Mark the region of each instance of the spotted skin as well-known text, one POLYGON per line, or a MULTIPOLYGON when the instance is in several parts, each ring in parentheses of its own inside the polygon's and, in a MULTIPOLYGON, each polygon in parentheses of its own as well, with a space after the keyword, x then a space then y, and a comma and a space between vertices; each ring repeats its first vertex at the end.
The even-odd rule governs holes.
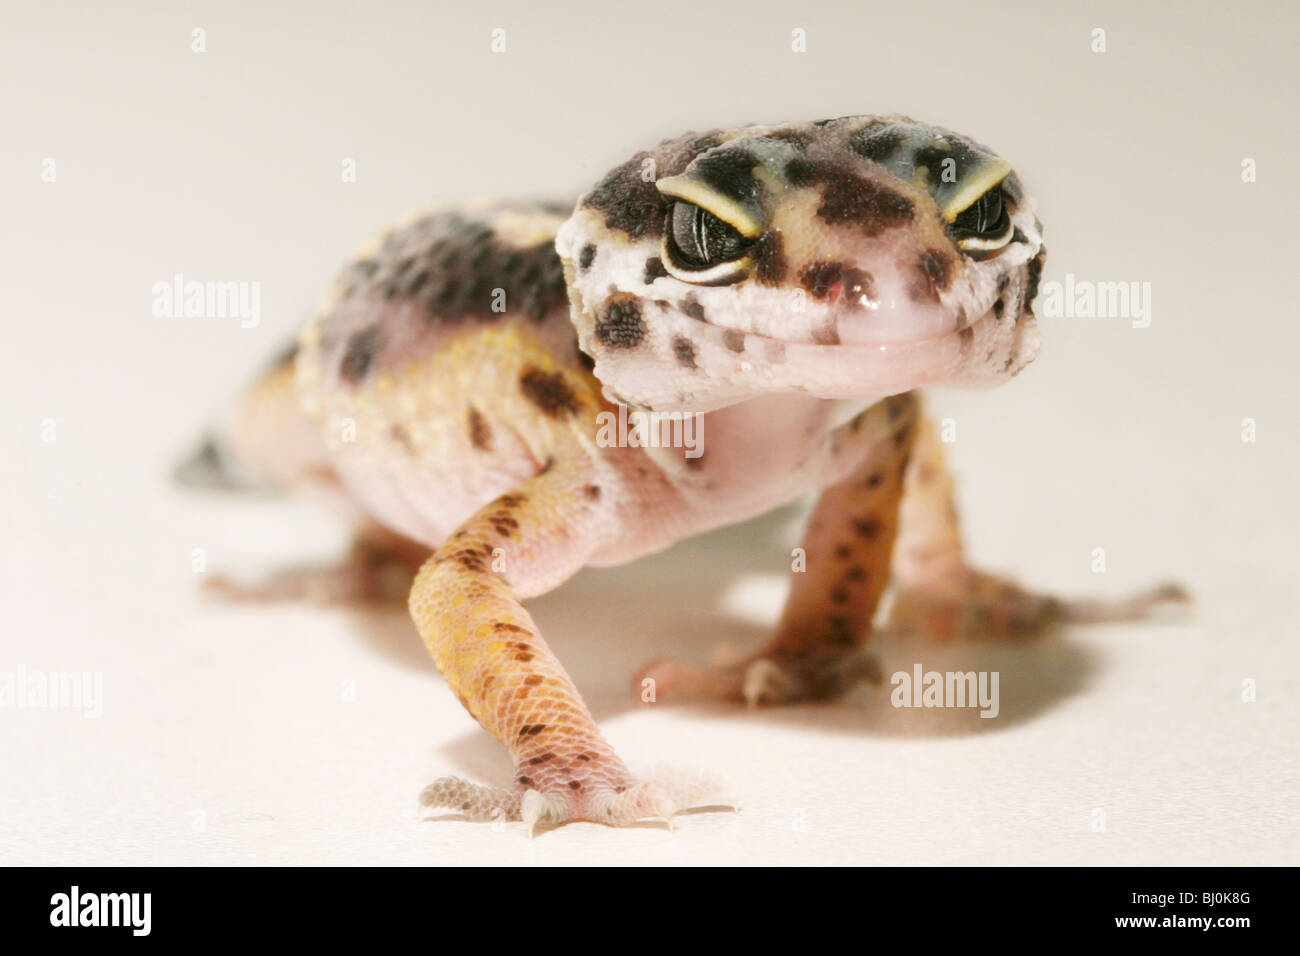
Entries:
POLYGON ((948 478, 914 389, 931 384, 982 388, 1008 381, 1035 357, 1040 342, 1031 307, 1045 255, 1033 204, 1003 159, 966 137, 900 117, 846 117, 809 123, 688 133, 636 154, 603 177, 576 205, 497 201, 419 212, 361 251, 330 290, 291 354, 249 392, 234 428, 239 450, 279 484, 327 498, 366 544, 364 566, 379 568, 376 551, 423 559, 408 593, 412 619, 453 694, 513 756, 514 778, 493 787, 445 777, 424 791, 424 804, 478 818, 625 823, 646 816, 669 817, 689 799, 665 781, 640 778, 618 759, 522 602, 555 587, 585 565, 617 564, 820 491, 787 607, 771 641, 739 666, 714 672, 659 660, 645 670, 662 691, 763 703, 834 697, 874 674, 865 649, 877 607, 894 577, 900 582, 904 624, 957 632, 946 614, 1009 606, 1011 625, 986 612, 980 621, 995 633, 1024 631, 1071 611, 1059 601, 1043 616, 1037 597, 965 567, 948 478), (604 430, 622 402, 637 410, 694 415, 703 446, 608 441, 604 430), (1003 232, 971 240, 955 231, 960 210, 996 188, 1007 213, 1003 232))

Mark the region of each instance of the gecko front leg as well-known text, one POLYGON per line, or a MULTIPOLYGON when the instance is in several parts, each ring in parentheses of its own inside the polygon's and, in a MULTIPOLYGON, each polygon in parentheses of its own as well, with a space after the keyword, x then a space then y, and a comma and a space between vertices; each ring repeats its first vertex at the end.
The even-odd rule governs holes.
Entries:
POLYGON ((657 694, 677 692, 699 697, 745 701, 752 705, 837 697, 864 680, 879 681, 877 661, 864 651, 875 611, 889 580, 890 561, 899 520, 899 510, 919 404, 912 392, 874 404, 848 426, 854 434, 868 439, 866 451, 845 478, 822 492, 808 525, 803 548, 805 567, 797 563, 791 575, 791 592, 773 638, 763 648, 735 665, 707 670, 660 659, 645 666, 638 679, 653 679, 657 694))
POLYGON ((653 816, 670 820, 678 808, 668 787, 632 775, 601 733, 573 683, 520 600, 544 592, 577 571, 611 527, 599 489, 581 469, 556 465, 478 511, 435 552, 418 573, 410 594, 410 611, 422 638, 456 696, 475 719, 508 749, 515 763, 514 782, 508 789, 480 786, 455 777, 441 778, 423 791, 422 805, 456 810, 474 819, 522 819, 532 832, 537 823, 582 820, 618 825, 653 816))

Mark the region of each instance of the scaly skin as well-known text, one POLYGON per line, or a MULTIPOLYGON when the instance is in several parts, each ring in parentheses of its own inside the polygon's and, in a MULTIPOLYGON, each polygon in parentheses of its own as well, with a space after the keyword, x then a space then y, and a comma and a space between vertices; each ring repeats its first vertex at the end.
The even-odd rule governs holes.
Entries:
MULTIPOLYGON (((385 553, 400 565, 426 554, 408 599, 417 630, 461 703, 513 755, 516 776, 508 787, 484 787, 447 777, 426 789, 423 802, 485 819, 500 815, 534 824, 581 819, 614 824, 674 813, 684 798, 665 782, 639 779, 615 755, 521 602, 555 587, 585 565, 620 563, 820 490, 786 611, 770 643, 737 666, 709 671, 658 660, 644 669, 661 694, 677 692, 763 704, 836 696, 875 672, 864 650, 878 603, 896 577, 895 624, 946 636, 1017 636, 1073 616, 1135 615, 1177 592, 1161 591, 1117 607, 1054 601, 966 567, 948 473, 914 389, 929 384, 987 388, 1012 378, 1035 356, 1040 340, 1031 307, 1045 255, 1033 206, 1006 161, 964 137, 902 118, 847 117, 818 123, 722 130, 671 139, 617 167, 574 206, 495 202, 425 213, 394 229, 350 264, 300 338, 299 349, 251 391, 234 433, 238 453, 283 485, 326 497, 368 543, 345 595, 371 595, 385 553), (621 402, 639 411, 700 415, 700 447, 638 447, 604 440, 621 402), (296 370, 296 393, 285 387, 290 360, 296 370)), ((297 574, 260 593, 290 594, 305 577, 297 574)), ((339 585, 335 570, 314 579, 321 588, 339 585)))

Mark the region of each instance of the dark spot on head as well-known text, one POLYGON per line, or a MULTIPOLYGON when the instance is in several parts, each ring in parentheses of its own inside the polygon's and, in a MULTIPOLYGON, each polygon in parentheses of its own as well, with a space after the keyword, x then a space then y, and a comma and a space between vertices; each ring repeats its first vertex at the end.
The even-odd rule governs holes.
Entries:
POLYGON ((694 345, 690 340, 682 336, 675 336, 672 342, 673 351, 679 365, 688 368, 696 368, 694 345))
POLYGON ((995 316, 1000 319, 1003 314, 1005 306, 1002 298, 998 298, 993 304, 992 308, 995 316))
POLYGON ((744 351, 745 347, 745 338, 744 333, 736 330, 729 329, 723 332, 723 344, 730 350, 738 353, 744 351))
POLYGON ((961 354, 966 353, 972 345, 974 338, 974 328, 968 325, 959 332, 959 349, 961 354))
POLYGON ((601 490, 599 486, 594 484, 589 484, 584 487, 583 491, 587 498, 591 500, 596 500, 600 498, 601 494, 601 490))
POLYGON ((844 543, 842 543, 836 546, 835 551, 836 557, 843 560, 848 558, 852 555, 853 549, 851 545, 844 543))
POLYGON ((680 305, 681 311, 689 317, 698 321, 706 322, 707 320, 705 311, 702 305, 692 296, 688 296, 680 305))
POLYGON ((698 155, 719 145, 719 141, 713 133, 663 143, 654 153, 642 152, 609 172, 584 200, 586 206, 604 214, 606 226, 626 233, 634 240, 662 236, 669 201, 658 192, 653 178, 649 181, 643 178, 645 160, 653 158, 656 162, 655 179, 680 174, 698 155))
POLYGON ((352 384, 360 383, 367 375, 380 349, 381 337, 378 327, 371 327, 350 336, 346 344, 340 366, 339 373, 344 380, 352 384))
POLYGON ((476 407, 470 405, 467 412, 467 422, 469 439, 474 448, 485 451, 490 450, 492 446, 492 431, 485 417, 476 407))
POLYGON ((896 150, 903 142, 903 132, 895 127, 890 127, 882 123, 871 123, 851 136, 849 142, 850 148, 863 157, 876 162, 881 162, 896 150))
POLYGON ((734 148, 720 150, 699 160, 693 168, 691 175, 717 193, 740 203, 750 202, 757 197, 757 185, 753 176, 753 169, 759 162, 745 149, 734 148))
POLYGON ((1027 273, 1028 277, 1027 286, 1023 302, 1023 311, 1031 313, 1032 304, 1038 292, 1041 275, 1045 261, 1046 252, 1043 248, 1036 256, 1027 263, 1027 273))
POLYGON ((643 280, 646 285, 651 284, 659 278, 666 277, 668 274, 659 256, 647 258, 644 269, 643 280))
POLYGON ((814 262, 807 265, 800 273, 800 285, 812 296, 817 299, 825 298, 833 287, 841 278, 844 268, 841 263, 833 262, 814 262))
POLYGON ((850 593, 848 589, 842 586, 837 586, 831 590, 830 594, 831 600, 835 603, 841 604, 848 603, 850 599, 850 593))
POLYGON ((625 163, 610 171, 597 185, 584 201, 587 206, 604 214, 606 227, 624 232, 633 240, 662 235, 667 204, 653 182, 642 179, 643 162, 650 157, 650 153, 639 153, 625 163))
POLYGON ((615 294, 606 299, 602 306, 595 325, 596 338, 603 344, 611 348, 630 348, 639 344, 647 331, 642 316, 639 298, 628 294, 615 294))
POLYGON ((788 268, 782 236, 779 230, 773 229, 764 234, 757 244, 754 251, 755 263, 755 275, 759 282, 770 285, 777 285, 784 281, 788 268))
POLYGON ((942 251, 931 249, 923 253, 920 260, 921 268, 936 291, 946 291, 949 287, 952 276, 952 262, 949 256, 942 251))
POLYGON ((765 138, 785 143, 799 150, 805 149, 813 140, 813 135, 806 130, 788 129, 769 133, 765 138))
POLYGON ((585 270, 589 268, 594 260, 596 253, 596 247, 592 244, 586 244, 582 249, 579 256, 578 262, 580 270, 585 270))
POLYGON ((536 367, 529 367, 524 370, 520 377, 520 387, 525 397, 535 406, 545 414, 553 418, 575 414, 580 407, 576 394, 560 372, 548 373, 536 367))
POLYGON ((575 780, 571 780, 568 784, 569 787, 574 790, 580 790, 582 786, 580 782, 575 780))
POLYGON ((888 229, 909 222, 913 214, 913 205, 909 199, 849 170, 842 163, 818 162, 797 158, 789 163, 786 170, 789 182, 796 187, 818 185, 822 186, 822 202, 817 211, 821 218, 832 224, 853 223, 868 237, 874 237, 888 229))
POLYGON ((866 578, 866 571, 861 567, 856 565, 849 568, 845 573, 845 578, 850 581, 859 582, 866 578))

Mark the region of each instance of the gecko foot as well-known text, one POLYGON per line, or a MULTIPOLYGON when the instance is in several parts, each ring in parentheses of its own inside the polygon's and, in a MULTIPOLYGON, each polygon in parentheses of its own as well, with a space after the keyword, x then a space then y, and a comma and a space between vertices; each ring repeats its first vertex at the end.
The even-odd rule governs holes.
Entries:
POLYGON ((443 777, 424 789, 420 797, 421 809, 449 809, 473 821, 523 821, 531 838, 541 826, 548 829, 570 822, 584 821, 616 826, 626 826, 642 820, 663 820, 669 830, 674 829, 674 819, 679 813, 706 808, 735 808, 734 802, 721 796, 717 783, 667 771, 651 780, 638 780, 629 776, 624 782, 617 783, 600 780, 575 781, 519 786, 509 789, 480 785, 455 777, 443 777))
POLYGON ((411 582, 419 566, 420 557, 356 541, 346 561, 337 566, 315 566, 283 570, 260 582, 243 583, 219 574, 210 575, 203 583, 203 594, 222 600, 250 602, 309 600, 324 604, 381 602, 397 603, 409 594, 411 582))
POLYGON ((889 616, 888 630, 945 639, 1029 639, 1044 636, 1063 624, 1138 621, 1164 613, 1184 613, 1193 601, 1189 593, 1180 585, 1168 582, 1122 598, 1063 599, 1032 592, 1002 577, 972 570, 959 580, 948 585, 923 589, 902 589, 896 594, 889 616))
POLYGON ((744 703, 751 707, 837 698, 864 681, 879 685, 883 676, 876 656, 857 649, 848 649, 841 653, 831 654, 805 652, 783 653, 779 656, 758 655, 736 664, 717 668, 701 668, 663 659, 650 662, 637 674, 636 685, 642 694, 652 686, 656 697, 663 694, 744 703))

